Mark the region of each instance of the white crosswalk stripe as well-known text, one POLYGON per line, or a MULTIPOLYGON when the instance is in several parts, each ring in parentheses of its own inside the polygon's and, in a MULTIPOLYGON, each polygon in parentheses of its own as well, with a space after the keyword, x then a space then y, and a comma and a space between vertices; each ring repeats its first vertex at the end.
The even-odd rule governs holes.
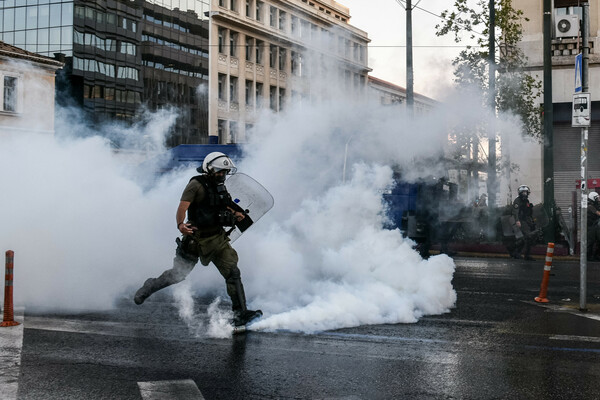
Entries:
POLYGON ((193 380, 189 379, 184 380, 172 380, 162 381, 138 382, 138 386, 143 400, 204 400, 203 396, 193 380))

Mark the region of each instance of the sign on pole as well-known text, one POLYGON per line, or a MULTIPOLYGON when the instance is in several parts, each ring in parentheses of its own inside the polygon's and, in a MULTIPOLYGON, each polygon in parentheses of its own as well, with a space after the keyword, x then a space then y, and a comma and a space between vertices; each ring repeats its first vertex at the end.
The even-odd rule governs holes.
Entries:
POLYGON ((572 123, 572 127, 589 127, 591 122, 591 97, 590 93, 578 93, 573 95, 572 123))
POLYGON ((583 71, 582 64, 583 58, 581 53, 576 56, 575 65, 575 93, 582 92, 582 76, 583 78, 582 69, 583 71))

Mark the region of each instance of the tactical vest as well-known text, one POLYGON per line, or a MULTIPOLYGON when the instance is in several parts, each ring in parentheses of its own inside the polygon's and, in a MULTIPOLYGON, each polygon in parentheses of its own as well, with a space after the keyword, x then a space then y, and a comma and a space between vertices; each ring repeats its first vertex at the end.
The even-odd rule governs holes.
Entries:
POLYGON ((534 223, 533 216, 533 206, 528 200, 524 200, 519 197, 517 197, 513 203, 513 206, 516 211, 516 216, 515 214, 516 219, 521 221, 525 221, 530 224, 534 223))
POLYGON ((188 218, 197 228, 212 228, 218 226, 233 226, 233 214, 226 208, 233 203, 231 197, 223 183, 217 184, 205 175, 199 175, 194 177, 189 181, 196 180, 201 183, 205 190, 205 195, 202 201, 199 202, 193 201, 188 209, 188 218))

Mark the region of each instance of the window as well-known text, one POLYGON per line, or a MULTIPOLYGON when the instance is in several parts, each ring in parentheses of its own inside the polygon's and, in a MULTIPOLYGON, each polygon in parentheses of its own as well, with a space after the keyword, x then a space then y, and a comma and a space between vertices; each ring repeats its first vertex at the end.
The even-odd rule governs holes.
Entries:
MULTIPOLYGON (((118 72, 117 70, 118 75, 117 77, 119 78, 136 80, 136 82, 139 78, 137 69, 129 67, 118 67, 118 72)), ((102 64, 104 63, 99 63, 102 64)))
POLYGON ((257 0, 256 3, 256 20, 258 21, 262 21, 263 19, 263 2, 259 0, 257 0))
POLYGON ((230 129, 230 138, 229 143, 237 143, 238 139, 238 123, 235 121, 230 121, 229 127, 230 129))
POLYGON ((270 44, 269 59, 269 64, 270 68, 276 68, 277 58, 277 46, 270 44))
POLYGON ((238 34, 234 32, 230 32, 230 56, 235 57, 237 56, 237 50, 238 34))
POLYGON ((237 11, 237 0, 231 0, 230 7, 231 10, 236 11, 237 11))
POLYGON ((301 38, 304 39, 308 39, 310 36, 310 24, 309 22, 305 20, 301 20, 301 38))
POLYGON ((224 7, 225 7, 225 0, 219 0, 219 6, 224 7))
POLYGON ((283 11, 279 10, 279 29, 281 30, 285 30, 286 17, 286 13, 283 11))
POLYGON ((238 88, 237 90, 238 84, 238 78, 233 76, 230 76, 230 102, 237 103, 238 101, 238 88))
POLYGON ((105 99, 110 101, 114 101, 115 99, 115 88, 105 88, 105 99))
MULTIPOLYGON (((136 46, 135 44, 123 41, 124 42, 120 42, 120 52, 123 54, 127 54, 135 56, 136 54, 136 46)), ((111 50, 111 49, 114 45, 115 40, 107 39, 107 50, 111 50)))
POLYGON ((246 80, 245 85, 245 101, 246 105, 252 105, 253 103, 254 92, 253 89, 253 81, 251 80, 246 80))
POLYGON ((285 48, 279 48, 279 69, 283 71, 284 69, 285 71, 287 54, 285 48))
POLYGON ((277 87, 275 86, 270 86, 270 106, 271 110, 276 111, 277 111, 277 103, 278 99, 277 94, 277 87))
POLYGON ((292 15, 291 20, 291 31, 292 35, 297 37, 299 34, 299 21, 298 17, 292 15))
POLYGON ((256 40, 256 57, 255 62, 262 65, 263 63, 264 41, 256 40))
POLYGON ((245 55, 246 62, 247 61, 252 61, 253 46, 253 42, 254 40, 252 37, 246 36, 245 55))
POLYGON ((218 96, 219 100, 226 101, 225 95, 226 85, 226 75, 224 74, 219 74, 218 77, 218 96))
POLYGON ((104 96, 104 87, 99 85, 95 85, 92 90, 92 94, 91 98, 103 98, 104 96))
POLYGON ((269 23, 271 27, 275 28, 276 26, 277 12, 277 8, 270 6, 269 11, 269 23))
POLYGON ((226 121, 221 119, 219 119, 218 122, 218 136, 220 141, 223 142, 223 139, 226 133, 226 121))
POLYGON ((258 108, 262 107, 263 91, 263 83, 257 82, 256 83, 255 88, 257 89, 255 90, 256 96, 256 107, 258 108))
POLYGON ((226 33, 224 28, 219 28, 218 31, 218 49, 219 53, 224 53, 225 39, 226 33))
POLYGON ((252 4, 252 0, 246 0, 246 17, 251 18, 252 18, 252 11, 253 9, 252 4))
POLYGON ((282 110, 283 110, 284 106, 285 93, 285 89, 283 88, 279 88, 279 109, 282 110))
POLYGON ((17 112, 17 102, 18 96, 17 97, 18 82, 18 78, 10 76, 4 76, 3 83, 3 106, 2 110, 9 112, 17 112))
POLYGON ((291 57, 291 73, 297 76, 302 76, 302 57, 300 53, 293 51, 292 50, 291 57))

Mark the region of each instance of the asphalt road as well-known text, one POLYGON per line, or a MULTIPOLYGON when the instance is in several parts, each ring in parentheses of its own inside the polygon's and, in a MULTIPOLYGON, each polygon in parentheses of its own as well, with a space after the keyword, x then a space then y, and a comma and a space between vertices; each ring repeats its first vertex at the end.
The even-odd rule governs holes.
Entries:
POLYGON ((422 318, 418 323, 364 326, 308 335, 289 332, 250 332, 224 339, 196 337, 179 318, 167 295, 149 299, 150 306, 138 307, 126 298, 111 312, 80 314, 45 314, 24 312, 21 349, 2 342, 4 367, 0 367, 0 392, 3 399, 385 399, 599 399, 600 392, 600 306, 600 263, 588 264, 588 313, 579 312, 579 264, 572 261, 555 261, 549 287, 550 304, 541 306, 532 300, 539 292, 543 263, 500 259, 456 258, 457 268, 453 283, 458 296, 456 307, 448 314, 422 318), (20 358, 9 358, 10 349, 20 351, 20 358))

